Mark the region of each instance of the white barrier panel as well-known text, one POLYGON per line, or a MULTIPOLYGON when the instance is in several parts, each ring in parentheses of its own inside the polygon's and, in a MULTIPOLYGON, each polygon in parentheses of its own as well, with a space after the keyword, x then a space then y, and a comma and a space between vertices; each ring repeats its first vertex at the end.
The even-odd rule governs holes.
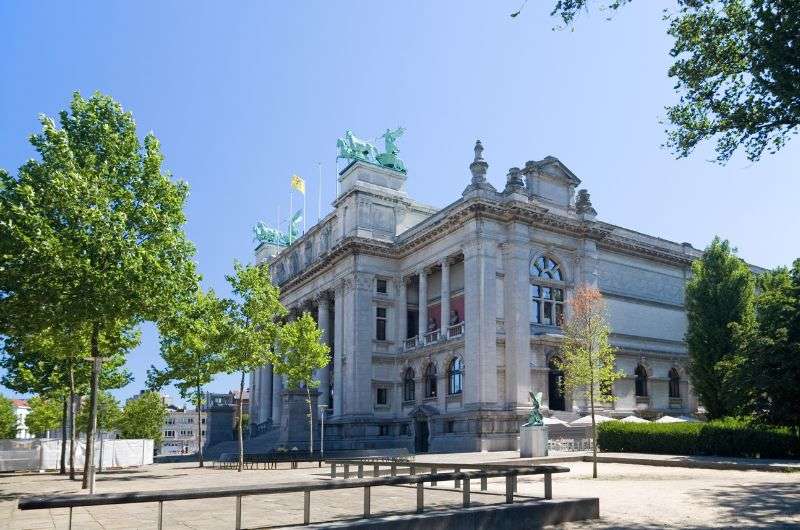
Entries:
MULTIPOLYGON (((42 470, 59 469, 60 463, 61 439, 35 439, 22 441, 6 440, 0 440, 0 471, 33 470, 42 470)), ((148 439, 96 440, 94 448, 94 464, 99 467, 102 457, 102 468, 121 468, 153 464, 153 439, 148 439)), ((85 440, 76 440, 75 449, 75 465, 78 469, 84 466, 85 440)), ((69 462, 69 441, 67 441, 66 458, 69 462)))

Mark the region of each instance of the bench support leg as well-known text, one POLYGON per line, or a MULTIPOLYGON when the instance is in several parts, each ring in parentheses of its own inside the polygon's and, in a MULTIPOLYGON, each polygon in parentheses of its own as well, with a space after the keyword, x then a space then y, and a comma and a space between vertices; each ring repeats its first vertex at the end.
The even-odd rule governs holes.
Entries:
POLYGON ((361 464, 360 463, 357 467, 357 478, 363 478, 363 465, 361 464))
POLYGON ((374 478, 378 478, 380 475, 380 466, 378 465, 374 465, 373 468, 373 476, 374 478))
MULTIPOLYGON (((431 469, 431 474, 435 474, 437 473, 437 469, 436 466, 432 466, 431 469)), ((435 479, 431 481, 431 486, 437 486, 437 482, 435 479)))
POLYGON ((303 524, 307 526, 310 522, 310 498, 311 490, 304 490, 304 520, 303 524))
POLYGON ((335 463, 331 463, 330 476, 331 478, 335 478, 336 476, 336 467, 337 467, 335 463))
POLYGON ((158 530, 162 530, 163 526, 163 501, 159 501, 158 504, 158 516, 157 521, 158 525, 157 526, 158 530))
MULTIPOLYGON (((461 480, 459 479, 455 479, 454 483, 454 487, 455 489, 459 489, 461 486, 461 480)), ((459 467, 455 467, 453 471, 457 473, 460 472, 460 468, 459 467)))
POLYGON ((241 512, 242 504, 242 498, 240 495, 236 497, 235 524, 235 529, 240 530, 241 526, 242 510, 241 512))
POLYGON ((462 502, 464 508, 468 508, 470 505, 470 479, 463 479, 462 502))
POLYGON ((424 482, 417 482, 417 502, 416 513, 423 513, 424 509, 424 482))
POLYGON ((506 498, 505 503, 509 504, 513 503, 513 477, 510 475, 506 475, 506 498))
MULTIPOLYGON (((72 530, 73 509, 73 508, 74 507, 69 507, 69 512, 68 529, 71 530, 72 530)), ((160 530, 161 526, 159 526, 159 530, 160 530)))
POLYGON ((545 499, 552 499, 552 476, 550 473, 546 473, 544 477, 544 487, 545 499))
POLYGON ((487 481, 488 483, 487 478, 486 476, 482 476, 481 479, 480 487, 481 491, 486 491, 488 486, 487 481))
POLYGON ((364 488, 364 513, 363 518, 370 518, 370 497, 371 491, 369 485, 364 488))

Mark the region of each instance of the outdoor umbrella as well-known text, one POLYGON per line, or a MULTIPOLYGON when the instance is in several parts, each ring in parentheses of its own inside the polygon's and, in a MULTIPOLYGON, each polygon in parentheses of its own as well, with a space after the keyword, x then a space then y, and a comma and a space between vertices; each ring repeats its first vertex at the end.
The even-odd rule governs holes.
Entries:
POLYGON ((659 423, 671 423, 686 422, 686 420, 684 419, 679 418, 670 416, 669 415, 665 415, 654 422, 659 423))
POLYGON ((626 417, 620 420, 620 421, 630 423, 649 423, 649 420, 633 415, 630 415, 626 417))
MULTIPOLYGON (((589 425, 592 423, 591 415, 587 415, 570 423, 570 425, 578 426, 589 425)), ((596 414, 595 417, 595 422, 600 423, 608 421, 616 421, 615 419, 610 417, 596 414)))

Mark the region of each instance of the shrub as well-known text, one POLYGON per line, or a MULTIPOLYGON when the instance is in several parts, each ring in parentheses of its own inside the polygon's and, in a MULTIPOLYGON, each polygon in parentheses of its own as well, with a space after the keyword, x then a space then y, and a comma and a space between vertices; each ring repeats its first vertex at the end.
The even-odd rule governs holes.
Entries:
POLYGON ((604 422, 598 426, 598 445, 600 450, 606 452, 630 452, 685 455, 706 455, 740 457, 787 458, 800 456, 800 440, 789 428, 757 425, 740 420, 727 419, 704 423, 692 423, 650 424, 614 422, 604 422))

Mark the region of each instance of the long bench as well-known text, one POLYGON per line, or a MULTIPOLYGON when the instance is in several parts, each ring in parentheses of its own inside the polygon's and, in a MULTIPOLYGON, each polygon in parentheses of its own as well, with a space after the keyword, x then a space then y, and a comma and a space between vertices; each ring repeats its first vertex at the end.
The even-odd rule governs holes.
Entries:
MULTIPOLYGON (((306 451, 274 451, 267 453, 244 453, 243 464, 245 469, 276 469, 279 463, 290 463, 290 469, 296 469, 300 463, 317 463, 320 468, 323 461, 331 457, 338 459, 345 458, 353 460, 358 459, 378 459, 382 461, 388 461, 385 459, 396 459, 413 460, 413 456, 404 448, 391 448, 389 449, 357 450, 349 451, 330 451, 323 454, 318 452, 310 453, 306 451)), ((213 467, 221 469, 229 469, 238 468, 239 454, 231 452, 221 454, 214 462, 213 467)))
POLYGON ((382 486, 416 485, 416 513, 424 512, 424 484, 441 481, 458 480, 462 485, 462 507, 470 508, 470 481, 478 478, 484 483, 488 478, 506 477, 505 503, 513 504, 515 477, 527 475, 545 475, 545 498, 552 498, 551 474, 568 472, 569 468, 557 466, 538 466, 533 467, 474 471, 393 476, 347 480, 334 480, 281 484, 169 490, 145 491, 88 495, 78 494, 22 497, 18 504, 19 510, 69 508, 68 528, 72 529, 73 508, 78 507, 140 503, 157 503, 158 508, 157 526, 159 530, 163 529, 163 510, 165 502, 186 500, 235 497, 235 529, 241 529, 242 513, 242 498, 248 496, 304 492, 303 525, 310 524, 311 492, 363 488, 363 518, 371 517, 371 488, 382 486))

